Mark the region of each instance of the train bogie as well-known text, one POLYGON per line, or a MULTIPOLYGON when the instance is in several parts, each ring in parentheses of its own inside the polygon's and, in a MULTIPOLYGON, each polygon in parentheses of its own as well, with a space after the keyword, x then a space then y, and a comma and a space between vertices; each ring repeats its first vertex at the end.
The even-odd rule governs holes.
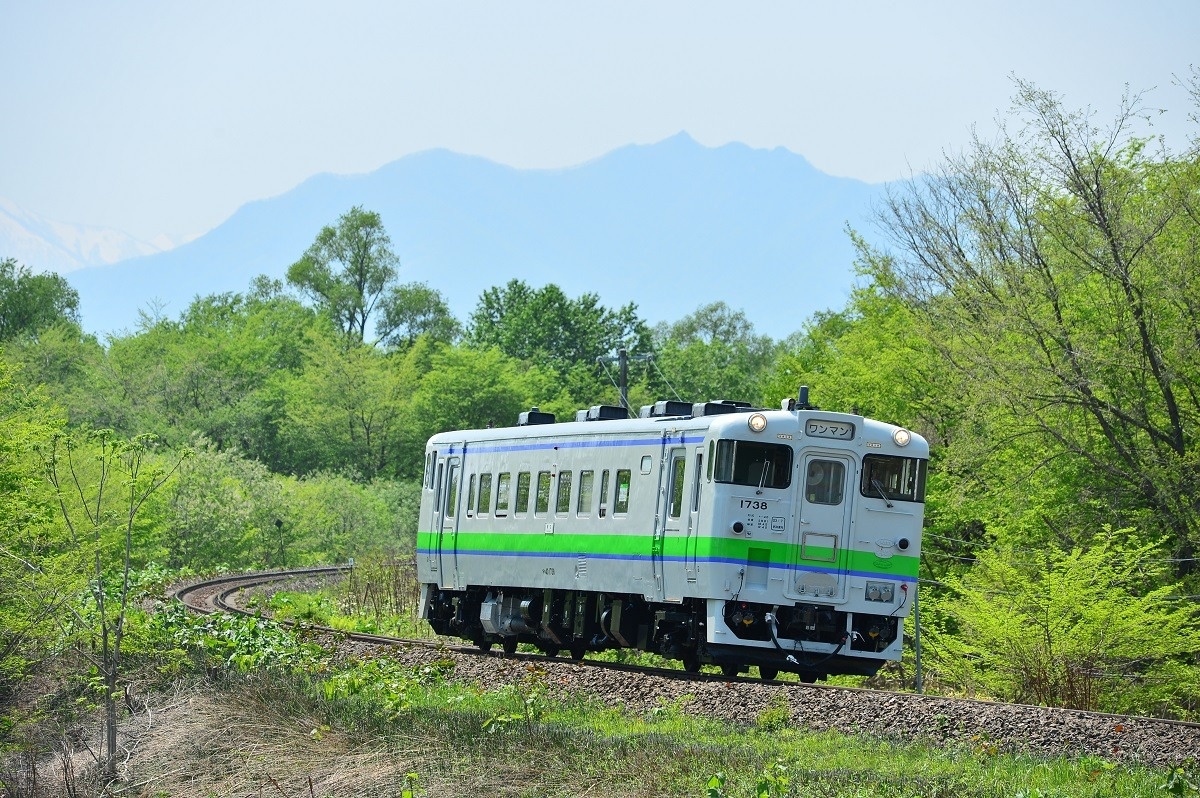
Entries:
POLYGON ((670 416, 648 412, 640 419, 615 419, 613 413, 581 412, 579 422, 546 423, 545 414, 522 414, 538 422, 512 428, 442 433, 428 443, 418 546, 418 574, 423 586, 422 612, 437 633, 513 650, 520 643, 579 657, 608 648, 635 648, 679 660, 690 671, 710 662, 733 674, 755 665, 766 678, 787 670, 811 679, 832 673, 870 673, 901 654, 903 620, 915 598, 927 445, 909 431, 858 416, 817 411, 803 403, 765 412, 730 403, 658 403, 670 416))

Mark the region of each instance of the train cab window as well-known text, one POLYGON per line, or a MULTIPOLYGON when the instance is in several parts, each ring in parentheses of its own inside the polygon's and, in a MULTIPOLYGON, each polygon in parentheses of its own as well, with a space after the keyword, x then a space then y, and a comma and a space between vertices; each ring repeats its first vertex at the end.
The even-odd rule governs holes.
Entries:
POLYGON ((499 475, 497 481, 496 510, 496 517, 505 517, 508 515, 510 500, 510 491, 511 473, 505 472, 499 475))
POLYGON ((919 458, 889 456, 885 455, 866 455, 863 459, 862 476, 860 490, 863 496, 913 502, 924 502, 927 461, 919 458))
POLYGON ((529 510, 531 476, 530 472, 519 472, 517 482, 514 511, 519 516, 527 514, 529 510))
POLYGON ((424 481, 424 487, 432 490, 434 482, 434 470, 437 456, 435 450, 427 453, 425 460, 424 481))
POLYGON ((751 441, 722 439, 717 442, 714 469, 714 477, 717 482, 765 488, 786 488, 790 486, 793 450, 790 446, 779 444, 751 441))
POLYGON ((845 467, 843 462, 823 459, 811 459, 808 464, 805 482, 805 497, 808 502, 818 504, 837 505, 841 503, 843 499, 845 476, 845 467))
POLYGON ((616 473, 616 480, 614 500, 614 514, 622 515, 628 512, 631 477, 631 471, 627 469, 619 469, 616 473))
POLYGON ((594 472, 590 470, 580 472, 579 489, 579 493, 577 503, 577 515, 582 516, 586 516, 590 515, 592 507, 593 494, 594 472))
POLYGON ((696 457, 696 464, 693 482, 692 505, 691 510, 693 513, 699 511, 700 499, 701 475, 703 472, 703 464, 704 456, 702 452, 697 452, 696 457))
POLYGON ((467 502, 467 516, 471 517, 474 509, 476 494, 476 475, 472 474, 469 480, 469 484, 467 502))
POLYGON ((555 505, 555 515, 565 515, 569 513, 572 485, 572 472, 568 470, 560 470, 558 476, 558 481, 555 505))
POLYGON ((678 455, 672 458, 670 488, 670 504, 668 510, 669 518, 679 518, 682 511, 686 460, 684 455, 678 455))
POLYGON ((446 505, 444 509, 444 514, 446 518, 453 518, 456 512, 458 484, 459 480, 459 469, 457 463, 451 465, 449 471, 449 483, 446 500, 446 505))
POLYGON ((707 476, 707 480, 711 482, 713 477, 713 465, 715 458, 715 441, 710 440, 708 447, 708 457, 707 476))
POLYGON ((480 474, 479 493, 479 501, 477 511, 478 515, 485 515, 491 513, 491 496, 493 477, 492 473, 480 474))
POLYGON ((599 493, 599 517, 603 518, 607 516, 609 480, 610 473, 607 469, 602 472, 599 493))
POLYGON ((549 500, 552 480, 550 472, 544 471, 538 472, 535 503, 535 516, 545 515, 548 511, 549 507, 549 500))

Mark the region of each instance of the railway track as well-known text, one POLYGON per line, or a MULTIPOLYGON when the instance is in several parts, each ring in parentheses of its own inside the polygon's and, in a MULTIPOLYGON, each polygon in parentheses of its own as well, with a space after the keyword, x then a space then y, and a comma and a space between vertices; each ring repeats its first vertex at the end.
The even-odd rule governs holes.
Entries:
MULTIPOLYGON (((305 624, 305 629, 329 633, 329 642, 358 657, 386 645, 387 655, 417 667, 452 660, 455 679, 489 685, 521 682, 535 673, 549 691, 564 695, 590 694, 601 702, 641 714, 669 704, 690 713, 719 717, 736 723, 753 724, 768 713, 786 710, 792 726, 868 734, 886 739, 921 739, 959 746, 976 753, 1023 752, 1044 756, 1093 756, 1113 761, 1172 768, 1200 756, 1200 724, 1168 720, 896 692, 717 676, 591 660, 574 661, 530 654, 490 652, 473 647, 446 645, 443 641, 415 640, 346 632, 305 624)), ((272 583, 337 576, 344 566, 229 576, 188 585, 173 594, 192 610, 205 613, 224 611, 250 614, 232 599, 242 591, 272 583)))

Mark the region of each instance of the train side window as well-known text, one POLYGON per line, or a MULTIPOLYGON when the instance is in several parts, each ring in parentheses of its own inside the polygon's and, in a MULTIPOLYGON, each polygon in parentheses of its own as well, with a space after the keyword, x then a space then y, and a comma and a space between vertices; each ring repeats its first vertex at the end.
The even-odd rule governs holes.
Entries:
POLYGON ((567 515, 569 512, 572 487, 572 472, 568 470, 560 470, 558 474, 558 481, 555 505, 555 515, 567 515))
POLYGON ((472 474, 469 480, 469 484, 467 502, 467 516, 471 518, 474 507, 476 496, 476 475, 472 474))
POLYGON ((510 498, 510 491, 511 473, 505 472, 500 474, 497 481, 496 514, 497 517, 504 517, 508 514, 510 498))
POLYGON ((839 505, 843 499, 845 472, 844 464, 839 461, 813 459, 808 462, 805 486, 805 496, 807 501, 816 504, 839 505))
POLYGON ((640 468, 641 470, 641 474, 645 475, 650 474, 653 464, 653 459, 650 455, 646 455, 641 458, 640 468))
POLYGON ((452 518, 455 516, 457 500, 457 494, 459 478, 459 469, 457 463, 451 465, 449 471, 449 487, 447 494, 445 510, 444 514, 446 518, 452 518))
POLYGON ((614 501, 614 514, 624 514, 628 512, 631 475, 631 471, 627 469, 619 469, 616 473, 616 481, 614 501))
POLYGON ((697 452, 696 457, 696 465, 694 479, 691 511, 696 512, 699 510, 700 498, 701 478, 704 456, 702 452, 697 452))
POLYGON ((610 473, 607 469, 602 472, 599 494, 599 517, 603 518, 607 515, 609 479, 610 473))
POLYGON ((577 515, 582 516, 586 516, 590 515, 592 507, 594 475, 592 469, 580 472, 579 491, 577 506, 577 515))
POLYGON ((551 476, 550 472, 544 471, 539 471, 537 480, 535 504, 535 516, 545 515, 548 511, 551 486, 551 476))
POLYGON ((713 477, 713 468, 715 445, 715 441, 709 440, 708 453, 709 454, 707 473, 707 480, 711 482, 713 477))
POLYGON ((529 512, 530 492, 531 476, 530 472, 519 472, 517 482, 515 501, 515 513, 518 515, 524 515, 529 512))
POLYGON ((686 459, 682 454, 672 458, 671 468, 670 497, 670 504, 668 514, 670 518, 679 518, 682 511, 682 505, 686 459))
POLYGON ((491 509, 491 496, 493 477, 491 473, 480 474, 479 493, 479 502, 477 510, 479 515, 485 515, 490 513, 491 509))
POLYGON ((424 483, 424 489, 432 489, 434 481, 434 470, 436 459, 436 451, 432 451, 426 454, 425 462, 424 483))

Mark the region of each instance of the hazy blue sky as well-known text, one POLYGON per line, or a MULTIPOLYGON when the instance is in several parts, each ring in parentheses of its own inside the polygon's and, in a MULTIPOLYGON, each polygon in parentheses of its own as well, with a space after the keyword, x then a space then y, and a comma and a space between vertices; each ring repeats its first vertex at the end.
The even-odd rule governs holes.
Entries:
POLYGON ((1148 104, 1168 109, 1155 128, 1182 146, 1190 106, 1172 80, 1200 61, 1200 0, 1074 0, 785 2, 317 2, 252 0, 189 2, 0 2, 0 196, 55 220, 117 228, 145 239, 201 233, 215 226, 245 202, 282 193, 315 172, 364 173, 410 153, 439 146, 521 167, 560 167, 585 161, 624 144, 654 142, 684 129, 706 146, 739 141, 758 147, 786 146, 828 173, 876 182, 922 170, 965 141, 973 123, 988 132, 1011 98, 1013 73, 1062 94, 1072 107, 1092 106, 1108 117, 1126 86, 1149 91, 1148 104))

